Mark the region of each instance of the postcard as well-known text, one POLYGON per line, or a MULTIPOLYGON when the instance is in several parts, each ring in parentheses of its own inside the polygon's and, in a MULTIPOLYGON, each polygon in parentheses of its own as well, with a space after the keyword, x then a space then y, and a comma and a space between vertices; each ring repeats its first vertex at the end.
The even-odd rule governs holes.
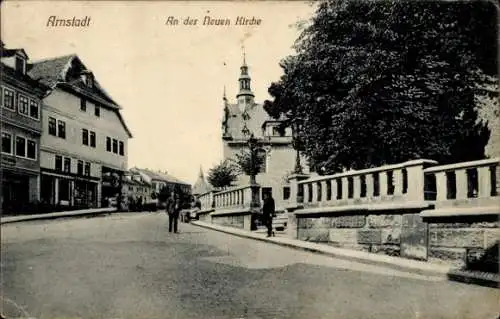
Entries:
POLYGON ((498 5, 487 1, 238 1, 31 1, 6 0, 1 3, 0 97, 2 146, 1 153, 1 318, 98 318, 115 319, 138 318, 298 318, 498 318, 500 131, 498 99, 498 5))

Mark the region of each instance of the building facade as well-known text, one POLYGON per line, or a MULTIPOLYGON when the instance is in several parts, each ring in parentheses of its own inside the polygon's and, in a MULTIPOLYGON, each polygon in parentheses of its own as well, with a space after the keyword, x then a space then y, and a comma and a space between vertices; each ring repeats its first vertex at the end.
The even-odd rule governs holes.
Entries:
MULTIPOLYGON (((276 120, 270 117, 264 109, 262 104, 256 103, 254 94, 251 89, 251 79, 245 59, 244 59, 239 79, 239 91, 236 97, 236 103, 229 103, 225 93, 223 98, 224 106, 224 112, 222 124, 223 159, 234 159, 236 154, 249 149, 248 140, 251 134, 260 141, 259 155, 265 159, 261 171, 256 177, 256 181, 261 187, 262 192, 271 193, 276 203, 277 208, 281 208, 286 205, 290 197, 290 186, 286 178, 293 172, 295 166, 297 153, 292 146, 292 128, 280 129, 280 125, 283 119, 276 120)), ((241 175, 236 182, 237 187, 249 183, 249 176, 241 175)), ((305 159, 300 155, 303 172, 308 172, 305 159)))
POLYGON ((173 192, 181 192, 187 195, 191 195, 192 191, 192 187, 189 183, 182 181, 177 178, 166 172, 158 171, 153 170, 134 167, 130 169, 130 173, 140 175, 146 182, 151 184, 151 189, 152 193, 154 193, 153 197, 158 194, 162 188, 166 187, 169 194, 173 192))
POLYGON ((5 49, 2 42, 1 49, 1 63, 0 67, 1 81, 0 95, 2 147, 1 154, 1 168, 0 175, 2 191, 1 196, 1 206, 3 212, 12 213, 26 212, 33 208, 39 200, 40 184, 40 139, 42 131, 41 119, 43 114, 41 100, 47 88, 43 85, 33 80, 26 74, 28 62, 28 56, 23 49, 5 49))
POLYGON ((43 100, 43 110, 41 120, 42 130, 40 155, 41 187, 40 197, 45 204, 74 208, 100 207, 102 198, 115 196, 120 192, 122 177, 127 168, 128 139, 132 137, 120 112, 121 108, 105 91, 91 72, 76 55, 69 55, 36 62, 29 66, 28 74, 51 89, 43 100))

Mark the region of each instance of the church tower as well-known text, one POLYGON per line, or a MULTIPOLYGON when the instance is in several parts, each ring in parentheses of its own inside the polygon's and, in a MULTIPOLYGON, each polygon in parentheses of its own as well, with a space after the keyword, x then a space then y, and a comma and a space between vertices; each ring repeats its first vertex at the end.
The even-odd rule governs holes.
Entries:
POLYGON ((237 97, 238 105, 242 111, 248 107, 253 106, 254 102, 254 94, 251 90, 251 79, 248 72, 248 67, 246 63, 246 58, 244 52, 243 59, 243 64, 240 68, 241 72, 239 79, 239 92, 236 97, 237 97))

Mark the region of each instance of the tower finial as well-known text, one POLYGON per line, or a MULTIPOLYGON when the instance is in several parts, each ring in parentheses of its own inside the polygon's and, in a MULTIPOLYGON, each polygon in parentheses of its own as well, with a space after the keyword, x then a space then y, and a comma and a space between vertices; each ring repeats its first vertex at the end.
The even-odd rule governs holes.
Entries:
POLYGON ((226 87, 224 84, 223 93, 223 100, 226 101, 227 100, 226 93, 226 87))
POLYGON ((246 56, 245 47, 243 43, 242 47, 243 57, 243 65, 246 66, 246 56))

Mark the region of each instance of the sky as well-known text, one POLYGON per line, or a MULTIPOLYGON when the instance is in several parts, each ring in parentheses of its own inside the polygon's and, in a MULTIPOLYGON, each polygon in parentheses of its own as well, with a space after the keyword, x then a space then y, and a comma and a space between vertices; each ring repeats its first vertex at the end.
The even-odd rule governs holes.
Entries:
POLYGON ((301 32, 294 26, 296 22, 311 18, 315 8, 308 2, 295 1, 263 2, 234 1, 230 2, 202 1, 110 1, 3 1, 2 5, 1 36, 7 48, 24 48, 32 61, 46 58, 76 53, 114 100, 123 107, 122 114, 133 135, 128 147, 128 166, 163 170, 189 183, 194 183, 201 167, 206 172, 222 160, 221 122, 223 111, 222 100, 224 85, 230 102, 234 102, 238 89, 238 78, 244 49, 257 103, 270 99, 267 90, 271 82, 279 80, 282 72, 278 62, 286 56, 294 53, 292 46, 301 32), (67 19, 90 17, 90 27, 46 27, 50 16, 67 19), (261 25, 247 26, 234 25, 238 16, 261 19, 261 25), (230 19, 230 26, 202 25, 205 15, 217 19, 230 19), (199 20, 196 25, 184 25, 183 21, 188 17, 199 20), (179 20, 179 25, 165 25, 170 16, 179 20))

